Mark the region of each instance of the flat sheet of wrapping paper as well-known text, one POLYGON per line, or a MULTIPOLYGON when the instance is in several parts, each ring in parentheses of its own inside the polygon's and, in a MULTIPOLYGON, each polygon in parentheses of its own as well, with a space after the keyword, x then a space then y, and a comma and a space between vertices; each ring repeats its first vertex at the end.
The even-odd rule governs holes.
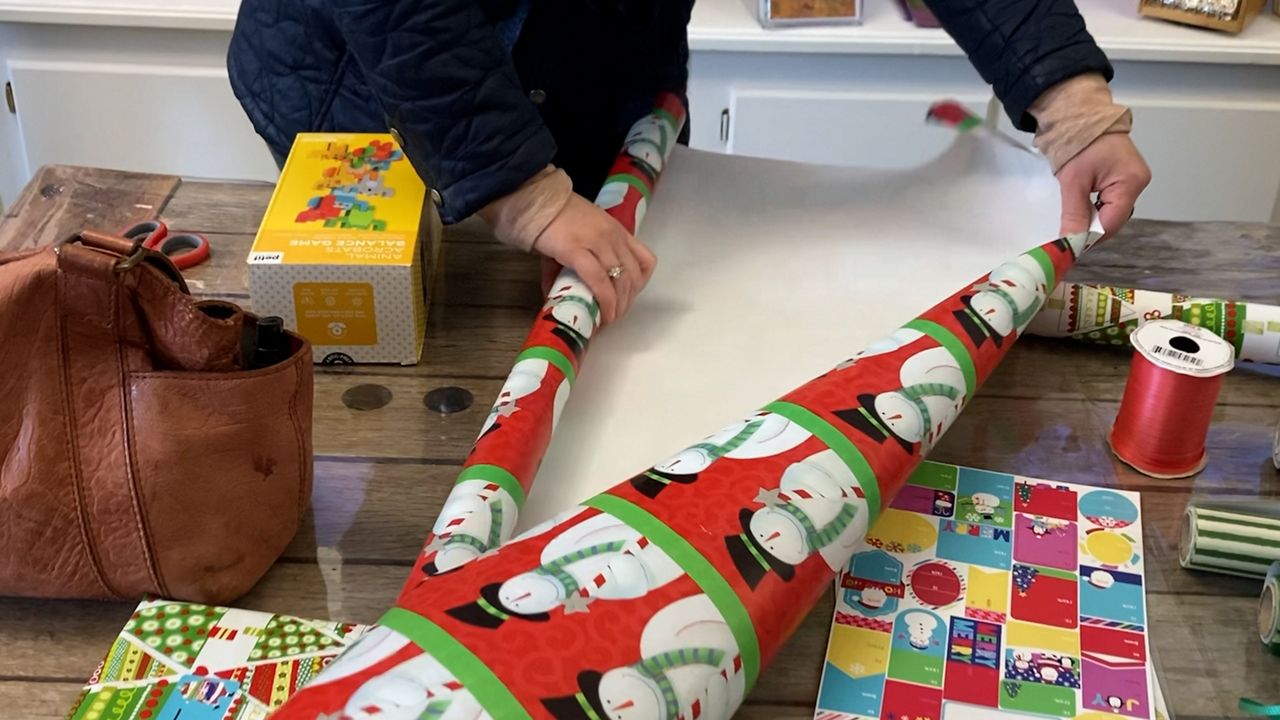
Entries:
POLYGON ((719 449, 711 463, 694 474, 644 470, 581 505, 568 508, 505 545, 443 574, 413 580, 374 630, 278 711, 278 720, 421 717, 658 720, 729 718, 809 610, 933 444, 1002 359, 1030 318, 1014 312, 1013 304, 1035 309, 1097 235, 1079 235, 1038 246, 982 274, 869 349, 687 448, 690 454, 719 449), (998 301, 1014 319, 1002 333, 1006 318, 981 312, 998 301))
POLYGON ((1057 281, 1098 235, 1084 234, 1034 247, 968 282, 869 349, 687 448, 688 453, 711 452, 713 461, 694 474, 644 470, 577 507, 569 507, 498 549, 444 573, 413 580, 371 633, 279 711, 280 720, 291 718, 594 718, 726 718, 732 714, 766 667, 928 450, 1002 359, 1057 281))
POLYGON ((1247 303, 1125 288, 1064 283, 1056 289, 1028 328, 1028 333, 1048 337, 1069 337, 1087 342, 1129 347, 1129 335, 1143 322, 1160 319, 1175 319, 1205 328, 1231 342, 1238 361, 1280 364, 1280 307, 1256 303, 1247 303))
MULTIPOLYGON (((827 167, 705 153, 678 147, 667 166, 639 235, 660 258, 657 272, 624 321, 595 335, 591 351, 521 515, 520 529, 534 525, 684 446, 688 441, 735 419, 744 408, 758 407, 872 343, 1004 261, 1057 234, 1059 218, 1059 188, 1044 159, 986 133, 966 133, 934 163, 904 173, 827 167)), ((1013 308, 993 298, 982 298, 1006 325, 1037 308, 1013 308)), ((672 469, 691 472, 714 456, 715 452, 671 458, 672 469)), ((921 132, 955 132, 945 127, 922 127, 921 132)))
POLYGON ((199 604, 161 600, 144 600, 139 604, 90 679, 67 720, 262 720, 368 630, 365 626, 199 604))
POLYGON ((928 719, 937 720, 988 720, 1042 716, 1091 720, 1113 716, 1157 720, 1160 714, 1147 641, 1140 500, 1137 493, 1087 487, 926 461, 919 467, 852 556, 838 583, 836 610, 815 717, 824 720, 928 719))

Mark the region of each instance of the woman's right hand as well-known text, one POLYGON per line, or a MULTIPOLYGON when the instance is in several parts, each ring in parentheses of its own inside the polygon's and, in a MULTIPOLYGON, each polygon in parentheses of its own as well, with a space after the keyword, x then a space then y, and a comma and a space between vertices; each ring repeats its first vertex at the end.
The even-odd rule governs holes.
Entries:
MULTIPOLYGON (((580 195, 574 193, 561 211, 539 235, 532 248, 560 266, 574 270, 590 288, 599 304, 604 324, 611 323, 626 314, 638 294, 647 284, 658 261, 649 249, 606 212, 580 195), (621 268, 615 279, 610 277, 610 269, 621 268)), ((544 283, 547 270, 544 262, 544 283)))

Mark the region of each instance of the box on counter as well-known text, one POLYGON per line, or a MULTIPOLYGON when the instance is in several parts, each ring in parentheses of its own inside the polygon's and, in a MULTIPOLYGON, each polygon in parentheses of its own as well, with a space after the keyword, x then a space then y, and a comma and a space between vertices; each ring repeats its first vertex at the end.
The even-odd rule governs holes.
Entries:
POLYGON ((422 353, 429 295, 438 263, 441 224, 434 204, 426 201, 427 189, 389 134, 298 134, 248 257, 249 288, 254 311, 261 316, 275 315, 313 343, 315 361, 327 364, 380 363, 417 364, 422 353))
POLYGON ((369 630, 367 626, 297 618, 291 616, 162 600, 145 600, 139 604, 87 684, 67 720, 261 720, 327 666, 339 654, 369 630))
POLYGON ((827 25, 860 24, 862 16, 862 0, 759 0, 759 21, 763 27, 780 27, 802 25, 827 25))

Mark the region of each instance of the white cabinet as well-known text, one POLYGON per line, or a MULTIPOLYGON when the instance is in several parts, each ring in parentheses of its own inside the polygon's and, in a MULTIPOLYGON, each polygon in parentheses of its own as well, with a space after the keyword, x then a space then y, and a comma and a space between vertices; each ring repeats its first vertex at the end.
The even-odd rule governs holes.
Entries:
POLYGON ((229 33, 172 29, 0 23, 0 69, 14 99, 14 111, 0 111, 0 201, 11 202, 42 164, 63 163, 172 174, 188 177, 233 180, 274 180, 278 173, 271 155, 253 129, 230 88, 224 63, 229 33))
MULTIPOLYGON (((225 56, 238 0, 0 0, 0 80, 13 84, 17 113, 0 112, 0 203, 13 197, 42 163, 63 162, 221 179, 271 180, 277 173, 267 150, 251 128, 226 83, 225 56)), ((866 0, 863 26, 764 30, 753 17, 756 0, 698 0, 690 27, 692 144, 701 149, 811 162, 901 168, 927 161, 950 142, 949 131, 925 126, 925 111, 937 99, 954 98, 983 111, 991 92, 943 31, 917 29, 898 17, 893 0, 866 0)), ((1230 36, 1137 18, 1130 1, 1077 0, 1093 33, 1117 67, 1116 94, 1135 109, 1135 138, 1154 171, 1154 182, 1138 206, 1139 216, 1175 220, 1280 221, 1280 20, 1263 15, 1241 36, 1230 36)), ((1031 143, 1002 117, 1000 128, 1031 143)))
POLYGON ((18 59, 7 64, 17 103, 17 116, 29 172, 47 163, 65 163, 202 177, 274 180, 277 174, 273 159, 256 135, 232 93, 224 69, 199 67, 173 68, 117 63, 33 61, 18 59))

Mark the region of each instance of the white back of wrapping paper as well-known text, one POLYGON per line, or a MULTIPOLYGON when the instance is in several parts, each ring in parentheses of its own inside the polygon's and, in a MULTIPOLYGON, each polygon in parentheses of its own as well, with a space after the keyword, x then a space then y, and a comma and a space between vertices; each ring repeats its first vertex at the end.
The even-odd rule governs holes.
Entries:
MULTIPOLYGON (((721 155, 676 148, 638 233, 660 258, 652 280, 623 321, 596 334, 519 522, 522 530, 626 479, 833 367, 1013 256, 1056 237, 1060 203, 1057 183, 1045 159, 981 132, 959 135, 951 148, 931 164, 909 171, 868 171, 721 155)), ((922 126, 921 133, 953 131, 922 126)))

